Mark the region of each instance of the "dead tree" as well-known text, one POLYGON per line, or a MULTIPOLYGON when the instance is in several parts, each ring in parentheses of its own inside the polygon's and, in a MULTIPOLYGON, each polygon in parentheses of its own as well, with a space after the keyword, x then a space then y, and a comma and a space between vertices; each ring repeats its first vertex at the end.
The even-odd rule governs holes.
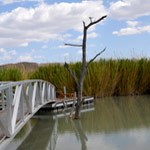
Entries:
POLYGON ((76 119, 80 118, 80 112, 83 102, 82 94, 83 92, 83 85, 86 73, 87 73, 87 69, 90 63, 92 62, 100 55, 104 52, 106 48, 105 48, 100 52, 93 58, 89 61, 87 62, 86 58, 86 54, 87 38, 87 32, 90 27, 98 23, 106 18, 108 16, 102 16, 102 17, 95 21, 90 17, 89 16, 90 22, 87 26, 83 20, 83 35, 82 44, 79 45, 75 44, 66 43, 65 45, 67 46, 71 46, 80 47, 82 48, 82 65, 80 73, 80 77, 78 79, 74 71, 70 69, 69 65, 65 62, 64 67, 65 65, 65 67, 68 71, 72 77, 75 83, 76 88, 75 86, 75 88, 77 93, 77 103, 75 109, 75 114, 74 118, 76 119))

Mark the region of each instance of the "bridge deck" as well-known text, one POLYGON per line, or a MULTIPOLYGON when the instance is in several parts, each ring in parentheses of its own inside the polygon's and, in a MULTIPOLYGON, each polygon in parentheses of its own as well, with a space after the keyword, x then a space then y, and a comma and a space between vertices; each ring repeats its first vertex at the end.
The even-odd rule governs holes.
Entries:
MULTIPOLYGON (((25 80, 27 81, 11 82, 0 82, 0 104, 1 108, 0 111, 0 150, 3 150, 6 146, 15 136, 28 121, 39 109, 44 108, 44 109, 48 108, 52 110, 58 109, 61 108, 68 107, 72 106, 76 104, 76 100, 72 99, 67 99, 65 95, 64 101, 62 100, 56 99, 56 93, 54 85, 48 82, 41 80, 25 80)), ((93 98, 87 97, 85 98, 84 99, 84 103, 88 103, 93 100, 93 98)))
POLYGON ((0 82, 0 101, 1 105, 0 116, 0 138, 1 140, 0 145, 0 149, 2 150, 9 142, 21 129, 27 122, 40 108, 49 103, 53 103, 55 101, 56 97, 55 87, 50 83, 42 80, 25 80, 27 81, 11 82, 0 82), (4 137, 8 137, 6 138, 4 140, 4 137))
MULTIPOLYGON (((8 125, 7 124, 7 119, 6 121, 7 117, 7 111, 5 110, 1 111, 0 112, 0 120, 2 120, 4 124, 8 125)), ((5 134, 4 133, 0 127, 0 144, 2 140, 3 141, 6 137, 7 138, 5 134)), ((50 105, 57 102, 55 101, 57 100, 54 100, 49 103, 50 105)), ((18 122, 21 118, 21 116, 18 116, 17 118, 18 122)), ((27 115, 27 114, 26 113, 26 115, 27 115)))
MULTIPOLYGON (((45 110, 56 111, 54 110, 58 111, 61 110, 65 108, 65 106, 66 105, 67 109, 68 107, 72 107, 72 106, 74 102, 74 99, 72 98, 67 98, 66 100, 62 99, 56 99, 52 101, 51 101, 47 104, 40 108, 43 110, 43 109, 45 110), (65 105, 63 104, 65 103, 65 105)), ((84 97, 84 103, 82 104, 86 104, 93 103, 93 99, 95 98, 91 97, 84 97)), ((5 111, 1 111, 0 113, 0 117, 5 118, 6 118, 6 115, 7 115, 6 110, 5 111)), ((0 141, 5 138, 5 136, 2 130, 0 128, 0 141)), ((19 116, 17 120, 20 120, 20 118, 19 116)), ((5 122, 7 121, 5 120, 7 119, 3 120, 5 122)), ((75 102, 76 104, 76 101, 75 102)))

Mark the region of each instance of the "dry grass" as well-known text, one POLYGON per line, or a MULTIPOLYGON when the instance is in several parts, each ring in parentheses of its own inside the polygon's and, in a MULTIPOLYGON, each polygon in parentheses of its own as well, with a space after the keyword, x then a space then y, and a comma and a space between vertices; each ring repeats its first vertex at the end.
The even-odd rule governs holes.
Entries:
MULTIPOLYGON (((133 95, 150 94, 150 60, 146 59, 142 59, 138 60, 134 59, 130 60, 129 59, 115 60, 105 60, 101 59, 101 60, 94 62, 89 66, 87 74, 85 79, 83 93, 85 95, 91 95, 97 97, 120 95, 124 96, 127 95, 133 95)), ((16 67, 12 66, 0 68, 0 81, 7 81, 9 80, 14 81, 26 79, 42 79, 50 82, 55 85, 56 89, 59 93, 63 93, 63 87, 66 86, 68 94, 74 92, 74 83, 71 76, 62 64, 55 63, 55 64, 38 65, 28 63, 30 64, 23 65, 25 64, 20 64, 19 63, 20 67, 16 67)), ((73 69, 77 76, 79 76, 81 65, 80 61, 77 63, 71 63, 70 66, 73 69)))

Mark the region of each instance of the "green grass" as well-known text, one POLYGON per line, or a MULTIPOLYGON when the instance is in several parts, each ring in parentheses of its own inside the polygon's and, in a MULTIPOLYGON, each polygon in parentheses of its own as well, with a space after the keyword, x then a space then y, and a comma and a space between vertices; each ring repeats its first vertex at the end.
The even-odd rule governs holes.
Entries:
POLYGON ((16 68, 3 68, 1 69, 0 70, 0 81, 15 81, 22 80, 22 76, 23 78, 22 74, 21 70, 20 70, 16 68))
POLYGON ((61 94, 62 92, 63 94, 63 87, 66 86, 68 90, 68 92, 74 91, 73 88, 73 81, 71 77, 64 67, 62 66, 64 65, 58 64, 51 64, 44 66, 40 66, 37 70, 29 75, 29 78, 32 79, 40 79, 45 80, 50 82, 54 85, 55 85, 57 92, 61 94))
MULTIPOLYGON (((96 96, 99 97, 117 95, 121 95, 123 96, 128 95, 132 95, 149 94, 150 92, 150 61, 146 59, 136 60, 131 60, 125 59, 127 60, 106 60, 108 61, 102 60, 97 61, 99 62, 95 62, 90 66, 89 70, 89 74, 88 72, 87 77, 88 80, 85 81, 85 89, 87 89, 89 84, 90 89, 91 87, 91 94, 96 96)), ((90 91, 89 91, 85 93, 89 93, 90 91)))
MULTIPOLYGON (((130 60, 129 59, 115 60, 102 60, 101 58, 101 60, 91 63, 88 70, 85 80, 84 85, 84 89, 83 91, 84 95, 92 95, 96 97, 112 96, 117 95, 121 95, 123 96, 128 95, 132 95, 149 94, 150 92, 150 60, 146 59, 142 59, 138 60, 134 59, 130 60)), ((73 92, 74 90, 73 85, 74 87, 74 83, 71 77, 68 72, 64 67, 63 65, 59 64, 50 64, 48 65, 39 67, 37 71, 36 71, 30 75, 30 78, 34 79, 33 78, 46 80, 54 84, 55 85, 57 90, 63 92, 63 87, 66 86, 68 92, 73 92)), ((70 66, 73 69, 77 76, 79 76, 80 71, 81 63, 71 63, 70 66)))
MULTIPOLYGON (((85 95, 89 95, 97 97, 113 96, 115 95, 120 96, 133 95, 150 94, 150 60, 148 59, 143 59, 145 58, 139 60, 135 59, 129 60, 130 59, 107 60, 101 59, 97 61, 90 64, 87 74, 85 78, 83 93, 85 95)), ((66 86, 68 94, 69 93, 74 92, 74 82, 72 78, 66 69, 62 64, 49 64, 47 65, 39 66, 36 70, 34 69, 29 72, 21 69, 13 68, 5 68, 0 70, 0 81, 16 81, 26 79, 42 79, 50 82, 55 85, 57 92, 60 96, 63 92, 63 87, 66 86)), ((76 74, 78 78, 80 73, 81 63, 79 62, 77 63, 73 63, 69 64, 71 69, 76 73, 76 74)))

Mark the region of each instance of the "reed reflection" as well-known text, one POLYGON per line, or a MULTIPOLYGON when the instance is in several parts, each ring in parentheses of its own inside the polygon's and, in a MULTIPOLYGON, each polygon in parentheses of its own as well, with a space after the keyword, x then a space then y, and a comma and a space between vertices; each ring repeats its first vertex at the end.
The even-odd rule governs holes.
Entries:
POLYGON ((86 113, 82 115, 83 119, 81 119, 82 123, 84 127, 84 131, 90 133, 99 133, 97 132, 108 133, 115 132, 121 130, 127 130, 137 128, 146 127, 150 127, 150 100, 149 102, 150 98, 149 96, 137 96, 133 97, 118 97, 99 99, 95 104, 95 111, 89 112, 86 113))
MULTIPOLYGON (((92 149, 97 150, 101 149, 102 150, 121 150, 133 150, 144 149, 148 150, 150 146, 150 96, 135 96, 133 97, 118 97, 102 98, 97 100, 94 106, 94 109, 88 108, 86 112, 81 114, 81 120, 75 120, 71 119, 64 113, 56 114, 52 116, 51 114, 47 115, 48 118, 46 118, 45 114, 40 118, 37 121, 31 132, 18 148, 17 150, 53 150, 64 150, 68 149, 75 150, 90 150, 92 149)), ((20 140, 21 136, 17 139, 20 140)), ((16 150, 15 148, 10 150, 16 150)))

